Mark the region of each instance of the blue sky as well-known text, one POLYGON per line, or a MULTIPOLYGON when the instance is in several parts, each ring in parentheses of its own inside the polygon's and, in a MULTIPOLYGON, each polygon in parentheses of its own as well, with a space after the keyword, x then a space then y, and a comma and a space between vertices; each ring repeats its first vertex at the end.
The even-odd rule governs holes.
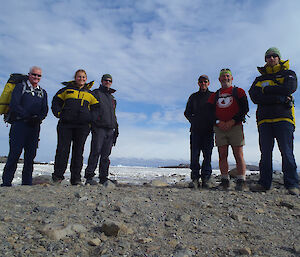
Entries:
MULTIPOLYGON (((298 32, 300 21, 300 1, 295 0, 287 1, 276 0, 256 1, 189 0, 103 1, 95 0, 83 1, 75 0, 63 1, 29 0, 25 1, 11 0, 2 3, 0 13, 0 80, 2 89, 11 72, 27 73, 30 66, 37 65, 43 68, 42 87, 47 90, 50 104, 55 92, 61 88, 60 82, 72 79, 76 70, 83 67, 87 72, 88 80, 95 80, 98 86, 102 74, 109 73, 113 76, 113 86, 117 91, 115 95, 118 101, 117 114, 120 127, 120 136, 111 158, 175 159, 189 161, 189 125, 183 115, 186 102, 190 94, 198 90, 197 79, 200 74, 207 74, 211 80, 210 90, 215 91, 219 88, 218 73, 221 68, 228 67, 233 71, 234 83, 247 91, 258 74, 256 67, 264 65, 264 53, 268 47, 277 46, 281 51, 283 59, 289 59, 291 68, 298 73, 300 66, 300 36, 298 32)), ((49 161, 54 159, 56 144, 56 119, 50 111, 42 126, 40 145, 36 160, 49 161)), ((245 159, 249 162, 259 161, 258 136, 255 121, 255 106, 250 103, 250 117, 245 125, 246 144, 245 149, 245 159)), ((0 155, 8 155, 8 128, 1 121, 0 155)), ((295 149, 296 159, 300 154, 300 130, 295 131, 295 149)), ((299 92, 296 92, 296 119, 300 115, 299 92)), ((88 158, 90 138, 88 138, 84 155, 88 158)), ((273 159, 280 162, 280 155, 276 148, 273 159)), ((217 161, 217 152, 214 148, 213 159, 217 161)))

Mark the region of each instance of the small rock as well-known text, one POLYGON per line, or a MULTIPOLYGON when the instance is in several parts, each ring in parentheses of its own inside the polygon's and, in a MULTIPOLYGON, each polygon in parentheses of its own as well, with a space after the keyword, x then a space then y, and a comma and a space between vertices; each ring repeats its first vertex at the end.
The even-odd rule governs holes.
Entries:
POLYGON ((289 209, 293 209, 294 208, 294 204, 291 203, 286 201, 281 201, 280 204, 280 206, 287 207, 289 209))
POLYGON ((137 242, 142 243, 148 243, 153 241, 153 239, 151 238, 141 238, 137 240, 137 242))
POLYGON ((151 246, 147 248, 147 253, 156 252, 162 247, 159 246, 151 246))
POLYGON ((56 214, 54 213, 58 210, 57 209, 56 207, 46 206, 38 206, 34 208, 33 211, 34 212, 39 212, 49 214, 56 214))
POLYGON ((178 215, 176 219, 176 220, 185 222, 189 222, 191 218, 191 216, 187 214, 182 214, 184 215, 178 215))
POLYGON ((128 227, 124 224, 120 224, 120 232, 121 234, 130 235, 134 234, 134 230, 132 228, 128 227))
POLYGON ((89 245, 94 246, 99 246, 101 244, 101 240, 98 238, 93 238, 95 239, 90 239, 88 242, 89 245))
POLYGON ((76 233, 80 233, 85 232, 87 231, 85 227, 80 224, 71 224, 67 226, 60 225, 46 224, 40 231, 40 232, 46 235, 50 238, 55 240, 59 240, 64 238, 68 236, 74 235, 76 233))
POLYGON ((166 228, 167 227, 171 227, 175 224, 173 222, 167 221, 165 223, 166 228))
POLYGON ((241 248, 236 251, 237 252, 241 255, 248 255, 248 256, 252 254, 251 249, 248 247, 243 247, 245 248, 241 248))
POLYGON ((120 225, 118 223, 111 221, 105 221, 100 228, 100 230, 102 233, 103 231, 106 236, 117 236, 118 234, 120 229, 120 225))
POLYGON ((108 238, 104 233, 101 233, 100 238, 100 240, 105 242, 106 240, 107 242, 108 238))
POLYGON ((239 214, 233 214, 232 213, 231 218, 240 222, 243 220, 243 216, 239 214))
POLYGON ((258 214, 262 214, 265 213, 265 210, 260 208, 259 208, 254 211, 258 214))
POLYGON ((168 243, 171 247, 175 248, 179 243, 177 240, 174 239, 168 242, 168 243))
POLYGON ((33 185, 46 184, 51 184, 53 183, 52 176, 50 175, 42 175, 38 176, 32 178, 32 183, 33 185))
POLYGON ((86 196, 84 196, 80 198, 79 201, 79 202, 83 201, 87 201, 88 199, 88 197, 86 196))
POLYGON ((82 192, 75 192, 74 195, 76 198, 82 198, 84 195, 83 196, 82 192))
POLYGON ((176 257, 189 257, 193 256, 193 252, 191 250, 187 249, 181 249, 179 250, 178 250, 171 256, 176 257))
POLYGON ((300 254, 300 244, 299 243, 294 243, 293 248, 293 249, 296 254, 300 254))
POLYGON ((13 220, 12 219, 11 217, 3 217, 2 216, 1 221, 5 222, 9 222, 13 220))
POLYGON ((150 183, 151 186, 156 187, 168 187, 169 185, 169 184, 163 181, 159 180, 152 180, 150 183))
POLYGON ((107 189, 115 189, 116 188, 116 184, 109 180, 108 180, 102 185, 107 189))

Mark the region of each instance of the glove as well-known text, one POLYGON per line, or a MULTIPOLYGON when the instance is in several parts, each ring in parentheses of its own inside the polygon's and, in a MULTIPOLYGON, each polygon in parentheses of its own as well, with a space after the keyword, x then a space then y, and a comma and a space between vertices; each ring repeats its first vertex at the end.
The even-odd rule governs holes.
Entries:
POLYGON ((287 96, 285 102, 285 104, 289 110, 290 109, 294 106, 294 97, 292 96, 287 96))
POLYGON ((268 89, 269 83, 269 82, 265 82, 261 84, 262 89, 262 93, 266 93, 266 91, 265 91, 267 87, 268 89))
POLYGON ((116 128, 113 135, 113 146, 117 145, 116 144, 117 138, 119 134, 118 128, 116 128))

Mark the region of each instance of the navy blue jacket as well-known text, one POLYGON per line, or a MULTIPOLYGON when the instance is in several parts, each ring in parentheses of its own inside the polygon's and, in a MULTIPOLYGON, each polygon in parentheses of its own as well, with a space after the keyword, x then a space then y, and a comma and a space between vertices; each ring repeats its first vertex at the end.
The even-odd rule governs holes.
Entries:
POLYGON ((33 118, 37 118, 41 122, 47 115, 48 111, 48 107, 47 94, 45 90, 40 87, 34 88, 29 86, 30 82, 28 81, 24 81, 16 85, 13 91, 9 107, 10 107, 9 119, 11 123, 17 120, 22 120, 27 121, 33 118))

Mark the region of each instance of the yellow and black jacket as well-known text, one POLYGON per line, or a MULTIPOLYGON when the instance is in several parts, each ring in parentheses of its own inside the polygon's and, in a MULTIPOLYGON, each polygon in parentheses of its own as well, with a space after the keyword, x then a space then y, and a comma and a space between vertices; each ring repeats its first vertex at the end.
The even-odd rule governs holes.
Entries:
POLYGON ((53 98, 51 108, 53 113, 55 117, 59 118, 59 122, 69 125, 73 126, 73 125, 77 126, 90 124, 92 122, 96 119, 97 108, 99 108, 99 103, 98 101, 89 89, 90 84, 86 84, 83 88, 79 89, 74 81, 66 82, 61 83, 66 86, 59 90, 53 98))
POLYGON ((295 120, 294 105, 292 95, 297 89, 297 77, 294 71, 289 70, 289 61, 280 60, 280 63, 273 67, 267 66, 262 67, 258 67, 258 70, 262 75, 256 78, 251 87, 249 93, 251 100, 257 105, 256 117, 258 126, 263 123, 270 123, 282 121, 286 121, 292 123, 295 127, 295 120))

